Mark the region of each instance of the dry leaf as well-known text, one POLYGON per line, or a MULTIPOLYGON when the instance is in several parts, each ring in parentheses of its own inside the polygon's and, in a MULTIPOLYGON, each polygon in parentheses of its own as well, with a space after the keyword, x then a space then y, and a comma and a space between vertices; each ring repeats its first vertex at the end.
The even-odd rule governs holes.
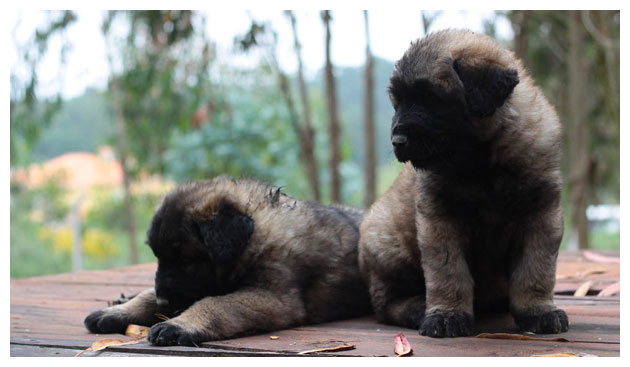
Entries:
POLYGON ((402 332, 400 333, 399 333, 394 336, 395 346, 395 352, 398 357, 412 354, 413 351, 410 344, 407 339, 402 332))
POLYGON ((559 353, 542 354, 538 355, 532 355, 532 357, 580 357, 580 356, 574 353, 570 352, 561 352, 559 353))
POLYGON ((141 342, 145 340, 144 338, 140 338, 127 341, 126 342, 116 339, 104 338, 106 339, 101 339, 94 342, 90 347, 83 351, 82 351, 75 355, 75 357, 80 355, 87 351, 99 351, 112 346, 118 346, 136 344, 141 342))
POLYGON ((602 255, 591 251, 586 250, 582 253, 584 257, 584 258, 589 260, 591 261, 605 263, 620 263, 620 258, 618 257, 614 257, 602 255))
POLYGON ((597 355, 590 354, 578 352, 577 353, 569 352, 558 352, 556 353, 545 354, 535 355, 530 356, 533 357, 597 357, 597 355))
POLYGON ((518 340, 541 341, 568 342, 570 341, 566 338, 558 337, 532 337, 524 335, 518 334, 496 333, 483 333, 476 336, 477 338, 500 339, 518 340))
POLYGON ((279 336, 270 336, 271 341, 272 340, 276 340, 279 339, 279 336))
POLYGON ((610 285, 601 290, 597 296, 599 297, 606 296, 611 296, 620 292, 620 282, 616 282, 616 283, 610 285))
POLYGON ((580 285, 575 291, 573 296, 578 297, 582 297, 586 295, 587 295, 588 292, 593 284, 593 281, 587 281, 580 285))
POLYGON ((345 344, 333 347, 331 347, 315 349, 304 351, 297 353, 299 355, 309 354, 323 352, 342 351, 355 349, 355 345, 353 345, 345 343, 345 344))
POLYGON ((147 336, 150 328, 145 326, 137 325, 133 324, 129 324, 125 332, 125 335, 134 338, 142 338, 147 336))

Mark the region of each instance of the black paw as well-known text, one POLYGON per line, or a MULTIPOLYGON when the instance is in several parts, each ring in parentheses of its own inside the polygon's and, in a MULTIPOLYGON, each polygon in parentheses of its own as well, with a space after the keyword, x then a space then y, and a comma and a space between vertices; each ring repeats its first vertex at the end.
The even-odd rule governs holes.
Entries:
POLYGON ((419 329, 421 335, 433 337, 450 337, 467 336, 471 335, 474 318, 470 314, 458 311, 450 311, 436 310, 426 315, 419 329))
POLYGON ((162 346, 175 345, 194 346, 198 347, 200 343, 207 339, 200 333, 188 331, 183 327, 174 323, 174 322, 165 321, 152 326, 147 337, 150 342, 155 345, 162 346))
POLYGON ((554 334, 568 331, 569 325, 568 317, 564 311, 560 309, 556 309, 549 311, 537 312, 533 311, 517 313, 519 312, 513 312, 513 314, 515 321, 521 330, 542 334, 554 334))
POLYGON ((106 309, 101 309, 103 310, 94 311, 85 318, 84 323, 85 327, 92 333, 102 333, 106 334, 113 333, 124 333, 129 323, 129 318, 124 315, 124 314, 106 309))

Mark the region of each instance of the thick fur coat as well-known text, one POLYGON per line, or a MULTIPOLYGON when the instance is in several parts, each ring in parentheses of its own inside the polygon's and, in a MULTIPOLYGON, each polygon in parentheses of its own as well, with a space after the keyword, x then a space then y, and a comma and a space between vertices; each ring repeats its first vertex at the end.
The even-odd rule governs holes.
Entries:
POLYGON ((155 345, 196 345, 201 342, 361 315, 370 312, 369 294, 360 274, 357 259, 358 227, 363 216, 363 211, 339 206, 323 206, 315 203, 295 200, 280 191, 258 182, 221 177, 215 179, 181 185, 167 194, 157 209, 147 234, 147 242, 158 259, 155 287, 146 290, 129 302, 94 312, 85 319, 85 326, 93 333, 123 332, 129 323, 152 325, 148 338, 155 345), (172 317, 167 321, 159 322, 156 312, 172 317))
POLYGON ((370 209, 361 226, 360 265, 368 283, 376 314, 380 321, 419 329, 421 334, 436 337, 469 335, 472 331, 475 311, 509 309, 520 329, 539 333, 556 333, 568 330, 568 317, 552 301, 557 255, 563 233, 563 217, 561 205, 561 127, 555 112, 514 55, 489 37, 464 30, 446 30, 431 34, 413 43, 396 65, 390 81, 389 92, 395 111, 392 123, 392 142, 397 160, 406 163, 395 183, 370 209))

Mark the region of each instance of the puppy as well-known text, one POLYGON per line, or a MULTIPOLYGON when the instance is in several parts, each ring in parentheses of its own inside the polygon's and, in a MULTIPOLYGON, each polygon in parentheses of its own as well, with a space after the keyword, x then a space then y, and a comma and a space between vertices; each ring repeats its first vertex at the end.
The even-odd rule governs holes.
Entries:
POLYGON ((363 215, 362 211, 338 206, 324 206, 310 202, 297 201, 275 189, 255 181, 221 178, 181 185, 167 194, 156 211, 147 234, 147 241, 158 260, 155 287, 144 291, 127 303, 94 312, 85 319, 85 325, 92 333, 110 333, 123 332, 129 323, 152 325, 147 339, 155 345, 197 345, 201 342, 337 319, 359 316, 370 312, 369 294, 359 271, 357 257, 358 227, 363 215), (173 318, 160 323, 156 312, 173 318))
POLYGON ((397 160, 407 162, 393 185, 370 209, 361 225, 360 266, 368 283, 375 312, 380 321, 418 329, 421 334, 434 337, 449 337, 471 335, 475 311, 509 310, 520 329, 537 333, 557 333, 569 330, 567 314, 552 303, 556 261, 563 232, 563 215, 561 205, 561 129, 556 113, 514 56, 489 37, 464 30, 446 30, 431 34, 413 43, 396 65, 390 81, 389 92, 395 112, 392 123, 392 143, 397 160))

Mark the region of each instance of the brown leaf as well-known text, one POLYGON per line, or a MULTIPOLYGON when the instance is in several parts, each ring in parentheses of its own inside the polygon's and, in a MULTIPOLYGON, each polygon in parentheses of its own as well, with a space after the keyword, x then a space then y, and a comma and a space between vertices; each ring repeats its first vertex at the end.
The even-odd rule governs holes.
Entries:
POLYGON ((127 341, 122 341, 118 339, 104 338, 106 339, 101 339, 94 342, 90 347, 83 351, 82 351, 75 355, 75 357, 80 355, 87 351, 99 351, 112 346, 118 346, 136 344, 141 342, 145 340, 144 338, 140 338, 127 341))
POLYGON ((347 344, 349 343, 343 343, 345 344, 333 347, 322 348, 303 351, 296 353, 299 355, 309 354, 323 352, 342 351, 355 349, 355 345, 347 344))
POLYGON ((573 296, 578 297, 582 297, 586 295, 587 295, 588 292, 593 284, 593 281, 586 281, 577 288, 573 296))
POLYGON ((137 325, 133 324, 129 324, 125 332, 125 335, 134 338, 143 338, 147 336, 150 328, 145 326, 137 325))
POLYGON ((395 350, 394 350, 397 356, 399 357, 407 355, 411 355, 413 351, 410 344, 407 339, 402 332, 400 332, 394 336, 395 346, 395 350))
POLYGON ((586 278, 592 275, 598 275, 605 274, 606 272, 606 270, 597 269, 593 269, 591 270, 587 270, 580 272, 576 273, 576 277, 579 278, 586 278))
POLYGON ((559 337, 532 337, 524 335, 518 334, 496 333, 483 333, 476 336, 477 338, 500 339, 518 340, 539 341, 544 341, 565 342, 569 342, 569 340, 565 338, 559 337))
POLYGON ((590 261, 606 263, 620 263, 620 258, 618 257, 614 257, 602 255, 591 251, 586 250, 582 253, 584 257, 584 258, 590 260, 590 261))
POLYGON ((611 296, 620 292, 620 282, 616 282, 616 283, 610 285, 601 290, 597 296, 600 297, 607 296, 611 296))
POLYGON ((570 352, 561 352, 559 353, 542 354, 538 355, 532 355, 532 357, 580 357, 580 356, 574 353, 570 352))

